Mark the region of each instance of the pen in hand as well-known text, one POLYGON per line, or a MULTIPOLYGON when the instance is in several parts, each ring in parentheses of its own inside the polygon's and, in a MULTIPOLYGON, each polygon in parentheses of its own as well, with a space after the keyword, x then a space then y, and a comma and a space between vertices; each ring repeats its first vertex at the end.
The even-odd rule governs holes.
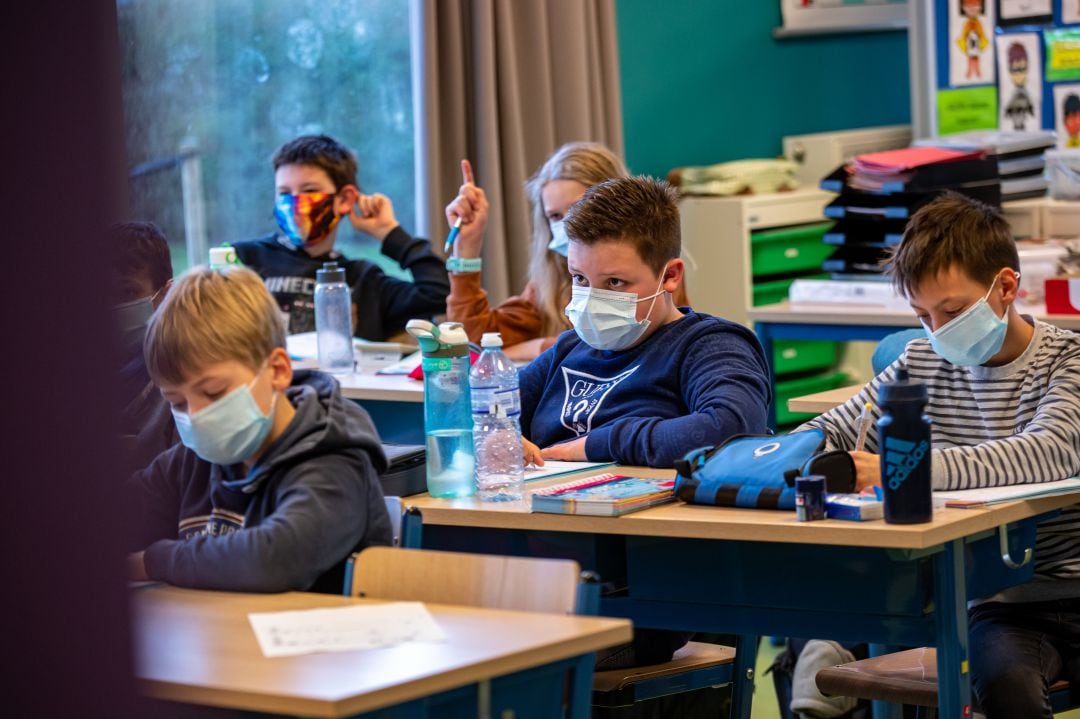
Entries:
POLYGON ((444 247, 444 254, 449 255, 453 247, 454 242, 459 234, 462 221, 463 220, 459 217, 449 232, 444 247))
POLYGON ((864 451, 865 444, 872 421, 872 403, 866 402, 859 419, 859 426, 857 440, 855 448, 856 453, 864 451))

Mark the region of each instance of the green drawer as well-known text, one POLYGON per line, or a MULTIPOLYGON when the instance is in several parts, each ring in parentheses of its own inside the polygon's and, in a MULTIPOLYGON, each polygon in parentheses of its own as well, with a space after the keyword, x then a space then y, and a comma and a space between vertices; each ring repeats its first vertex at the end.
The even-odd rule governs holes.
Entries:
POLYGON ((838 346, 834 341, 812 340, 780 340, 774 342, 773 353, 773 360, 774 372, 777 376, 798 372, 813 370, 824 370, 829 368, 837 362, 838 346))
POLYGON ((831 256, 836 248, 823 242, 823 236, 832 227, 832 223, 819 223, 751 233, 751 257, 752 273, 755 277, 812 270, 819 270, 824 260, 831 256))
POLYGON ((778 427, 805 421, 814 417, 814 413, 794 413, 788 410, 788 400, 793 398, 839 388, 851 382, 845 372, 838 371, 819 375, 789 380, 780 380, 775 383, 775 393, 776 421, 778 427))
POLYGON ((830 275, 826 273, 817 273, 794 278, 753 283, 752 288, 752 299, 753 307, 777 303, 788 299, 790 286, 797 279, 829 279, 830 275))

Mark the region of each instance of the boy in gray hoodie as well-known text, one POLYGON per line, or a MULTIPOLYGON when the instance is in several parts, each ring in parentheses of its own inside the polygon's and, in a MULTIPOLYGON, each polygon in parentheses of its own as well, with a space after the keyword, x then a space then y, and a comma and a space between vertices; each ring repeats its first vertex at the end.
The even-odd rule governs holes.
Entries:
POLYGON ((390 525, 377 475, 387 467, 378 437, 366 412, 342 397, 335 379, 318 372, 294 372, 285 349, 283 324, 275 302, 255 272, 237 266, 215 271, 199 267, 181 276, 149 323, 144 347, 147 369, 171 407, 181 442, 133 477, 141 503, 139 551, 129 556, 129 576, 195 588, 257 592, 300 590, 342 592, 344 563, 350 553, 369 545, 390 544, 390 525))

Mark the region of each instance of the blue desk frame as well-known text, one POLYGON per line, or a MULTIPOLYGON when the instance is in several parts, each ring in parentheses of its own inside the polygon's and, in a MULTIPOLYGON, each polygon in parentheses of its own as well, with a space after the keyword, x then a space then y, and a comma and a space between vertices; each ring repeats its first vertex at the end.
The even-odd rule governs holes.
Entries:
MULTIPOLYGON (((426 523, 421 544, 426 548, 531 556, 572 557, 607 580, 625 576, 625 587, 600 599, 600 615, 630 618, 638 627, 737 634, 737 658, 733 673, 732 717, 750 717, 757 636, 818 636, 890 646, 937 646, 941 717, 964 717, 971 706, 966 605, 968 596, 984 596, 1031 578, 1031 565, 1009 570, 1002 561, 998 531, 985 531, 923 550, 901 550, 854 546, 794 544, 776 542, 673 538, 439 525, 426 523)), ((1010 525, 1008 540, 1011 556, 1018 557, 1034 545, 1035 525, 1042 517, 1032 517, 1010 525)))

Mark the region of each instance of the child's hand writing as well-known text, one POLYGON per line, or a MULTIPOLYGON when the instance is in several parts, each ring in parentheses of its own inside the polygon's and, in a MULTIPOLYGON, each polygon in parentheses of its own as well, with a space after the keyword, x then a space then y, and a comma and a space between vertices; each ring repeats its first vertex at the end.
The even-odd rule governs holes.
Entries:
POLYGON ((878 455, 863 451, 853 451, 849 453, 854 461, 856 470, 856 487, 855 491, 858 492, 867 487, 880 486, 881 482, 880 467, 880 458, 878 455))
POLYGON ((539 447, 525 438, 522 438, 523 454, 523 459, 526 466, 530 465, 540 467, 544 465, 544 461, 539 447))
POLYGON ((560 461, 586 461, 585 446, 587 437, 581 436, 576 439, 556 444, 546 448, 541 451, 544 459, 548 459, 560 461))

